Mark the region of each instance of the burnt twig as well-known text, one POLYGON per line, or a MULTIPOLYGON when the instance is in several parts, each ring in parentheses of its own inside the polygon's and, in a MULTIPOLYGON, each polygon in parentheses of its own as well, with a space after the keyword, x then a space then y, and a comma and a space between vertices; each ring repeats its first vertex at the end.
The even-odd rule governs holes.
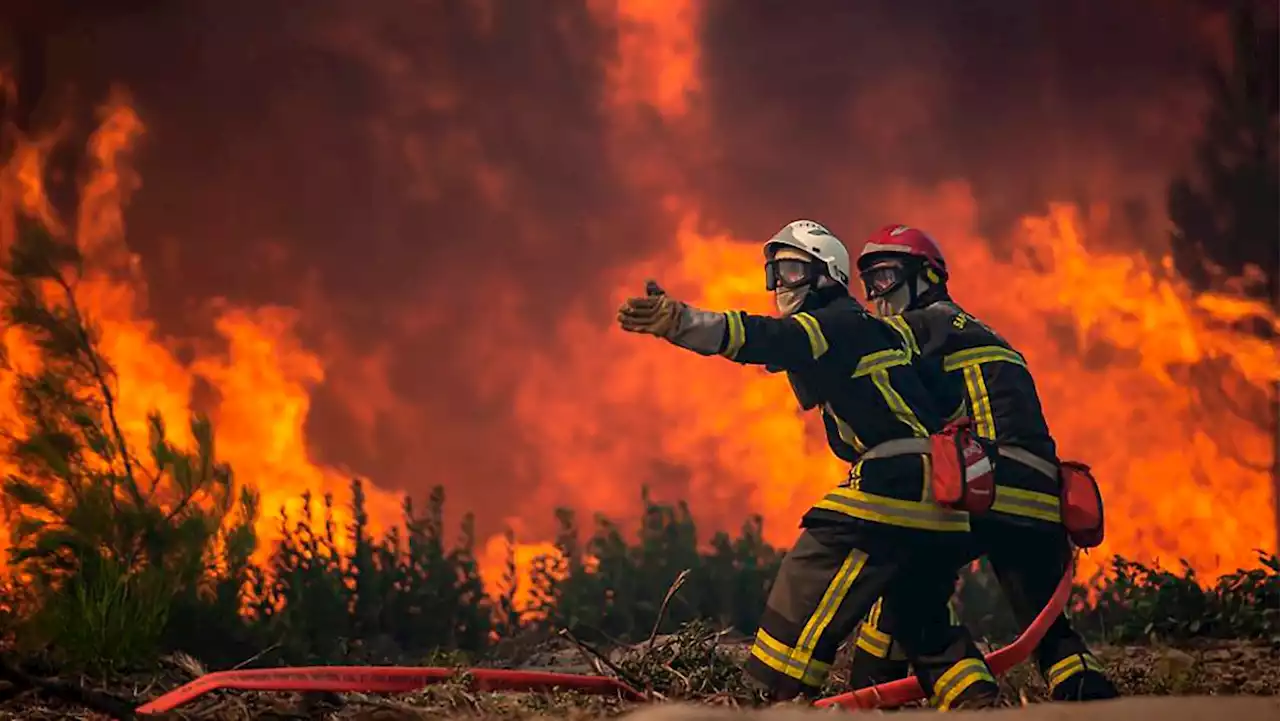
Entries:
POLYGON ((689 569, 684 569, 676 577, 669 588, 661 604, 646 646, 646 655, 651 651, 659 630, 661 622, 664 618, 669 605, 675 595, 685 582, 691 570, 689 569))
POLYGON ((597 650, 579 639, 566 628, 559 630, 559 635, 572 643, 580 650, 597 660, 619 678, 638 690, 645 689, 647 685, 633 677, 597 650))
POLYGON ((239 670, 260 659, 264 656, 280 648, 281 644, 280 641, 272 644, 250 657, 232 667, 232 670, 239 670))

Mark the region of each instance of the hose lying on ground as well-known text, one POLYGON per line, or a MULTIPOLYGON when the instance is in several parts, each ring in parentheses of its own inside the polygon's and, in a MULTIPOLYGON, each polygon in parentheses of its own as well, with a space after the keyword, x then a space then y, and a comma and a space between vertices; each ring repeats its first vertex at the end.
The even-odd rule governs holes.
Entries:
MULTIPOLYGON (((631 701, 646 701, 646 696, 620 680, 601 676, 498 669, 456 669, 432 667, 318 666, 306 667, 234 670, 209 673, 138 707, 137 714, 155 714, 170 711, 208 692, 221 689, 291 692, 330 692, 401 693, 414 691, 428 685, 464 678, 478 691, 548 691, 554 689, 571 690, 594 695, 615 695, 631 701)), ((997 676, 1029 657, 1063 609, 1071 593, 1074 564, 1069 564, 1050 602, 1014 642, 986 656, 987 662, 997 676)), ((848 709, 890 708, 921 700, 924 694, 917 679, 911 677, 866 688, 816 701, 816 707, 839 706, 848 709)))

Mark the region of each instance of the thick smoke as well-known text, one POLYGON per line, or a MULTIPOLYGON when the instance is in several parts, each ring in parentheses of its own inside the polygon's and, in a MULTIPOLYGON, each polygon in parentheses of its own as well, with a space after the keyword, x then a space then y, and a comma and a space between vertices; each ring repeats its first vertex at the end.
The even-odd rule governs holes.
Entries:
POLYGON ((1050 199, 1134 200, 1151 205, 1196 130, 1194 80, 1206 23, 1198 6, 1148 0, 985 0, 961 3, 891 0, 716 0, 702 3, 701 99, 706 135, 696 156, 679 157, 657 115, 638 138, 649 146, 612 153, 605 85, 617 28, 599 26, 589 0, 471 1, 185 0, 58 34, 50 40, 49 102, 96 101, 113 81, 129 88, 150 131, 137 161, 144 184, 129 212, 130 244, 144 258, 154 311, 165 329, 179 335, 205 328, 208 299, 300 306, 310 342, 326 358, 328 379, 310 418, 313 450, 322 461, 350 465, 386 486, 422 492, 428 483, 445 482, 459 507, 490 508, 498 485, 511 504, 539 479, 522 470, 521 437, 510 414, 510 397, 525 356, 554 354, 545 337, 564 310, 604 304, 606 272, 667 244, 673 233, 655 195, 636 193, 623 158, 661 152, 709 220, 743 238, 761 237, 795 216, 818 216, 851 237, 891 219, 876 215, 877 198, 890 181, 925 184, 967 178, 993 236, 1050 199), (476 376, 471 368, 503 356, 509 374, 476 376))
POLYGON ((876 188, 894 179, 930 184, 953 178, 966 178, 973 186, 987 231, 998 238, 1019 215, 1043 210, 1045 200, 1149 201, 1186 157, 1189 137, 1197 131, 1197 75, 1203 61, 1204 18, 1195 5, 1142 0, 1066 2, 981 1, 960 3, 814 1, 800 14, 790 3, 719 0, 707 24, 706 71, 723 148, 714 197, 733 226, 747 232, 761 224, 770 225, 778 208, 806 208, 851 218, 858 233, 888 221, 874 215, 876 188))

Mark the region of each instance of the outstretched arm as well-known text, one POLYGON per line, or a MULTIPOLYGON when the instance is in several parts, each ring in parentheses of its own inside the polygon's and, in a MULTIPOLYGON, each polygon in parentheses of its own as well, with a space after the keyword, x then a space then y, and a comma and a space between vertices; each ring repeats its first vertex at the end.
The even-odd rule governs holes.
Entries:
POLYGON ((787 370, 796 370, 812 363, 827 353, 831 347, 818 318, 805 312, 782 318, 755 315, 740 311, 732 311, 725 314, 728 329, 726 346, 722 352, 726 357, 741 363, 772 366, 787 370))
POLYGON ((624 330, 649 334, 664 338, 673 344, 703 355, 719 354, 740 363, 771 366, 787 370, 798 369, 821 357, 830 349, 818 319, 804 312, 787 318, 775 318, 750 314, 743 311, 716 312, 700 309, 669 297, 651 280, 644 298, 631 298, 619 309, 618 322, 624 330))

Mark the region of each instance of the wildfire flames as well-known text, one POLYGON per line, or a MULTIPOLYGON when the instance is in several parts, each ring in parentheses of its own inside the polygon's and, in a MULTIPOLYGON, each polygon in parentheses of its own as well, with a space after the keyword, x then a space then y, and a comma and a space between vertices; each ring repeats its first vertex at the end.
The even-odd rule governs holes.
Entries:
MULTIPOLYGON (((923 188, 901 179, 882 186, 876 219, 821 218, 854 245, 861 231, 889 222, 910 222, 939 238, 953 265, 953 296, 996 328, 1027 356, 1062 454, 1092 464, 1107 496, 1107 541, 1079 569, 1087 577, 1111 554, 1170 563, 1181 557, 1207 577, 1254 564, 1253 549, 1276 550, 1270 409, 1280 364, 1274 344, 1246 330, 1246 322, 1280 332, 1273 310, 1230 293, 1194 293, 1160 253, 1134 250, 1159 246, 1159 239, 1122 237, 1107 205, 1054 204, 1046 215, 1024 217, 1011 238, 984 238, 972 187, 961 180, 923 188)), ((610 324, 616 303, 654 276, 672 293, 702 307, 770 312, 771 299, 762 291, 760 238, 734 238, 720 232, 673 159, 641 145, 656 115, 689 164, 699 163, 699 143, 711 121, 698 103, 703 93, 698 42, 700 15, 693 2, 592 3, 594 21, 617 29, 604 102, 613 163, 627 166, 630 192, 666 198, 659 206, 679 233, 660 250, 608 271, 613 295, 596 306, 571 306, 559 315, 552 336, 517 366, 499 350, 482 356, 472 370, 515 386, 508 403, 529 451, 519 459, 524 474, 540 480, 534 490, 510 501, 494 493, 491 507, 474 509, 517 529, 519 566, 554 548, 545 542, 551 507, 570 499, 577 509, 623 518, 634 514, 640 486, 656 474, 680 477, 695 514, 706 523, 731 528, 747 510, 763 514, 767 541, 784 546, 795 537, 799 515, 844 473, 822 442, 819 426, 798 411, 786 383, 761 371, 679 352, 654 339, 626 336, 610 324)), ((102 326, 105 353, 118 368, 125 434, 144 440, 146 412, 159 408, 176 434, 182 432, 197 383, 213 387, 218 453, 263 495, 262 539, 276 534, 275 509, 296 506, 303 489, 345 497, 350 474, 315 460, 305 429, 314 391, 326 383, 327 358, 299 340, 300 310, 279 306, 251 307, 222 302, 212 328, 222 345, 184 361, 149 317, 143 263, 125 244, 125 207, 140 183, 127 162, 146 118, 119 96, 108 103, 87 149, 93 171, 83 183, 77 222, 56 216, 45 194, 45 163, 57 137, 51 134, 24 140, 4 168, 0 205, 7 243, 17 211, 36 216, 57 233, 75 227, 77 242, 93 262, 80 299, 102 326)), ((397 522, 400 494, 386 485, 369 490, 370 515, 381 528, 397 522)), ((495 534, 480 549, 486 579, 495 589, 508 559, 504 538, 495 534)), ((10 377, 0 375, 0 424, 14 424, 10 377)), ((14 359, 31 353, 6 329, 4 345, 14 359)), ((513 305, 499 297, 487 311, 499 316, 513 305)), ((502 178, 493 177, 494 198, 502 196, 502 178)))
MULTIPOLYGON (((259 488, 265 513, 258 531, 270 539, 273 512, 283 506, 296 516, 300 508, 299 491, 345 494, 350 478, 336 470, 318 466, 309 459, 303 429, 309 407, 309 389, 324 380, 322 361, 298 344, 291 331, 297 313, 287 308, 226 308, 212 328, 226 343, 225 353, 201 356, 188 364, 181 364, 145 315, 146 287, 138 271, 141 259, 130 253, 124 241, 123 209, 137 181, 123 160, 144 128, 135 111, 119 97, 103 108, 102 123, 87 144, 91 171, 83 183, 74 239, 92 265, 77 287, 80 304, 101 329, 102 352, 114 364, 118 377, 118 411, 123 432, 132 443, 144 448, 148 438, 147 414, 156 409, 163 415, 175 442, 186 446, 192 441, 185 420, 190 417, 193 384, 198 377, 218 390, 216 445, 223 460, 231 462, 240 480, 259 488)), ((43 181, 46 154, 55 143, 22 142, 5 172, 0 204, 4 214, 4 241, 11 242, 16 211, 39 218, 53 233, 67 233, 69 224, 56 213, 46 196, 43 181)), ((400 506, 395 495, 375 490, 370 494, 371 512, 379 521, 395 518, 400 506)), ((18 366, 32 354, 13 327, 4 329, 4 346, 18 366)), ((9 429, 17 427, 12 399, 13 377, 7 373, 0 376, 5 402, 0 420, 9 429)), ((338 520, 350 520, 339 508, 338 520)))

